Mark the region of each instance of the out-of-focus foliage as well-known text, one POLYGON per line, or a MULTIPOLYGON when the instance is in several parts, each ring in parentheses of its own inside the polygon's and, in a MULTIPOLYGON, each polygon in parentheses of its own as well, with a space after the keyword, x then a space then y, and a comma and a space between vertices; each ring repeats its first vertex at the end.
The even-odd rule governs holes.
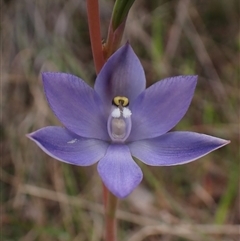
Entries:
MULTIPOLYGON (((239 23, 239 1, 213 0, 209 1, 169 0, 137 0, 129 12, 124 39, 129 41, 140 58, 144 67, 149 85, 158 80, 169 76, 185 74, 199 74, 199 80, 195 96, 188 112, 176 129, 181 130, 190 130, 208 134, 231 140, 231 144, 191 164, 173 167, 154 168, 143 165, 144 179, 139 188, 120 204, 119 209, 124 210, 119 222, 119 240, 127 240, 153 219, 161 224, 222 224, 238 224, 240 220, 239 203, 239 105, 239 50, 240 46, 239 23)), ((95 76, 88 31, 85 1, 80 0, 58 1, 6 0, 2 3, 1 39, 2 43, 1 58, 1 79, 2 89, 1 108, 3 112, 1 120, 1 230, 1 240, 8 241, 77 241, 101 240, 102 235, 103 217, 99 206, 102 202, 101 183, 96 171, 96 166, 84 168, 63 164, 47 156, 36 146, 26 138, 25 134, 48 125, 60 125, 49 108, 43 92, 40 73, 44 71, 58 71, 71 73, 81 77, 93 86, 95 76)), ((148 241, 161 240, 206 240, 237 241, 239 236, 226 233, 219 235, 195 233, 185 238, 170 233, 154 235, 142 240, 148 241)), ((102 35, 105 39, 114 1, 100 0, 101 12, 102 35)))

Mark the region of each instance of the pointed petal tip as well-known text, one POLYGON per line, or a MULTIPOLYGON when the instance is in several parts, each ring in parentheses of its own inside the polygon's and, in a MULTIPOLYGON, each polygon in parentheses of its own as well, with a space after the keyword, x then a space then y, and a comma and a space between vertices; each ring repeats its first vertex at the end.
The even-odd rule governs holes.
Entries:
POLYGON ((198 75, 190 75, 191 78, 192 76, 193 81, 197 82, 198 78, 198 75))
POLYGON ((32 133, 28 133, 24 135, 31 140, 33 140, 34 142, 34 140, 33 136, 35 132, 30 132, 32 133))
POLYGON ((133 52, 130 54, 134 54, 135 56, 135 53, 132 47, 129 42, 128 40, 123 46, 119 48, 119 51, 123 53, 126 52, 133 52))
POLYGON ((198 75, 188 75, 194 78, 196 81, 198 79, 198 75))
POLYGON ((227 140, 219 138, 222 142, 222 145, 219 147, 222 147, 231 143, 231 140, 227 140))
POLYGON ((133 49, 129 41, 129 40, 125 43, 124 47, 128 48, 132 50, 133 50, 133 49))
POLYGON ((198 75, 182 75, 178 77, 182 78, 186 78, 188 80, 186 81, 191 81, 196 84, 197 84, 198 79, 198 75))
POLYGON ((210 140, 211 140, 211 142, 216 144, 217 145, 219 146, 215 149, 217 149, 229 144, 230 143, 232 142, 229 140, 228 140, 221 138, 205 134, 201 134, 199 135, 204 136, 210 140))
MULTIPOLYGON (((171 77, 166 79, 162 79, 165 80, 175 78, 176 80, 180 79, 179 80, 192 82, 194 84, 194 88, 195 88, 198 80, 198 75, 178 75, 180 76, 171 77)), ((186 82, 182 83, 185 84, 189 84, 186 82)))

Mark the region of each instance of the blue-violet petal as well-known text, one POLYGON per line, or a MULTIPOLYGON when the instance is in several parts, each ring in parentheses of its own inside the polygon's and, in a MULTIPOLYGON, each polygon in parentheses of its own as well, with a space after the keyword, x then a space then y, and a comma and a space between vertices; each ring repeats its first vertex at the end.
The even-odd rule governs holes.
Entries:
POLYGON ((154 84, 148 88, 141 94, 138 97, 129 107, 132 112, 132 130, 128 139, 130 141, 152 138, 159 136, 166 133, 176 125, 180 121, 187 111, 192 100, 197 81, 197 76, 178 76, 176 77, 168 78, 158 82, 154 84))
POLYGON ((53 126, 49 126, 41 129, 35 132, 26 135, 32 140, 46 153, 52 157, 60 161, 71 164, 82 166, 88 166, 93 164, 100 160, 105 154, 109 144, 103 141, 94 139, 83 138, 71 132, 64 128, 60 127, 53 126))
POLYGON ((107 188, 116 196, 120 198, 123 198, 127 196, 138 186, 142 179, 143 175, 141 170, 139 166, 135 162, 132 158, 129 149, 126 145, 116 144, 111 144, 108 148, 106 155, 99 161, 98 166, 98 172, 107 188))
POLYGON ((145 90, 146 86, 146 81, 144 71, 140 62, 138 58, 129 44, 128 43, 122 47, 118 50, 109 58, 97 77, 94 88, 100 96, 103 101, 105 106, 110 110, 113 98, 117 96, 123 96, 128 98, 130 102, 134 100, 141 92, 145 90))
POLYGON ((108 116, 104 117, 102 109, 103 108, 101 100, 96 92, 82 80, 74 75, 63 73, 57 73, 47 72, 42 74, 45 93, 50 106, 53 111, 58 118, 66 128, 78 135, 83 137, 100 139, 104 140, 108 140, 110 139, 107 132, 107 120, 108 116))
POLYGON ((187 132, 176 131, 168 133, 156 138, 144 140, 133 142, 128 145, 130 149, 131 154, 143 162, 148 165, 155 166, 167 166, 184 164, 195 160, 229 143, 229 141, 211 136, 192 132, 187 132))

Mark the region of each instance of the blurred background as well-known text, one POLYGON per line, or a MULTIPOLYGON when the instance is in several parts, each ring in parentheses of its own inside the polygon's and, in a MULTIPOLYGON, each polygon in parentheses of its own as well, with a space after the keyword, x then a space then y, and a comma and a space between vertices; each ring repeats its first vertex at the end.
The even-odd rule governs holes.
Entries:
MULTIPOLYGON (((187 240, 202 241, 239 241, 239 234, 234 226, 240 222, 239 199, 239 63, 240 36, 239 31, 239 1, 207 0, 136 0, 128 18, 123 43, 128 40, 142 62, 147 78, 148 86, 160 79, 170 76, 188 74, 198 74, 199 79, 195 95, 188 112, 181 122, 176 126, 175 130, 188 130, 212 135, 231 140, 231 144, 187 165, 171 167, 150 167, 139 163, 144 173, 144 179, 139 187, 128 197, 120 202, 118 217, 119 230, 118 235, 120 241, 183 241, 187 240)), ((40 73, 44 71, 58 71, 71 73, 84 79, 89 85, 93 86, 95 78, 94 66, 91 51, 86 12, 86 1, 82 0, 35 1, 31 0, 2 0, 1 39, 2 43, 1 58, 1 108, 2 112, 0 129, 1 137, 1 241, 101 241, 104 222, 102 211, 102 187, 95 166, 84 168, 61 163, 47 156, 35 144, 25 137, 26 134, 45 126, 60 124, 51 111, 44 96, 40 73)), ((101 14, 102 38, 106 38, 107 31, 114 0, 100 0, 101 14)))

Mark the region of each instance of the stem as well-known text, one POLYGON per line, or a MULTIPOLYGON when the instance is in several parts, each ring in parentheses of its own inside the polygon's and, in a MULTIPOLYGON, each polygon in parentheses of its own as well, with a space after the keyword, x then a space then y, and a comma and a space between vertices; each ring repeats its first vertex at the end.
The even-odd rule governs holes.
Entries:
POLYGON ((103 200, 105 211, 107 207, 108 195, 109 191, 108 190, 102 181, 103 193, 103 200))
MULTIPOLYGON (((99 73, 104 64, 106 59, 111 56, 111 55, 118 47, 120 43, 124 29, 125 25, 125 20, 118 29, 112 29, 112 21, 111 21, 109 29, 107 45, 108 47, 107 56, 104 56, 106 49, 103 49, 101 38, 100 20, 99 13, 99 9, 98 0, 87 0, 87 12, 89 28, 90 38, 95 68, 97 74, 99 73)), ((103 183, 103 195, 105 210, 106 219, 105 228, 105 241, 116 241, 116 220, 115 216, 117 207, 118 199, 111 193, 110 193, 103 183)))
POLYGON ((104 59, 102 50, 101 35, 100 24, 99 9, 98 0, 87 0, 87 12, 89 28, 90 37, 91 45, 93 56, 96 73, 98 74, 100 71, 105 62, 104 59))
POLYGON ((108 192, 108 199, 106 212, 105 231, 105 241, 116 241, 116 220, 115 216, 118 202, 118 198, 111 193, 112 192, 108 192))

